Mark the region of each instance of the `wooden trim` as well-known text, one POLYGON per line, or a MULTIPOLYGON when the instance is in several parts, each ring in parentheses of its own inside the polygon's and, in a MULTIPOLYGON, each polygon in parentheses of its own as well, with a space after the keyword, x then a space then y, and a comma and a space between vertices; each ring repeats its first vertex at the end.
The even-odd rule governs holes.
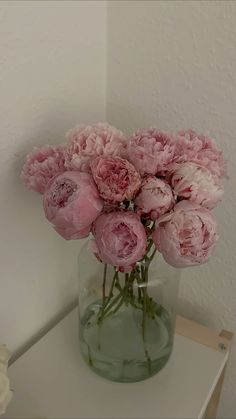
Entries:
POLYGON ((222 389, 224 380, 225 372, 225 368, 224 368, 221 374, 213 393, 209 401, 205 414, 204 418, 207 419, 215 419, 217 414, 217 411, 220 399, 222 389))
POLYGON ((227 340, 231 342, 233 338, 233 336, 234 336, 232 332, 228 331, 223 329, 220 333, 219 336, 220 336, 227 339, 227 340))
POLYGON ((176 333, 180 335, 195 341, 199 343, 209 347, 220 352, 229 350, 230 344, 233 334, 227 331, 222 331, 220 335, 217 332, 190 320, 180 316, 177 316, 176 319, 176 330, 175 328, 176 333))

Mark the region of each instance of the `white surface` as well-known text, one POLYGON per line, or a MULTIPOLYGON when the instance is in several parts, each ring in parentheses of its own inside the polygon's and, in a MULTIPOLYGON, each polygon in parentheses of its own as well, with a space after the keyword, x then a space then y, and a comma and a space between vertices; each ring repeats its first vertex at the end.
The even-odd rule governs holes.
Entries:
POLYGON ((40 196, 26 190, 20 181, 19 176, 25 155, 35 145, 64 142, 64 133, 76 123, 105 120, 105 100, 106 4, 101 1, 57 1, 20 1, 0 1, 0 113, 1 117, 0 132, 0 190, 1 196, 0 211, 1 215, 0 224, 1 237, 0 254, 0 342, 6 342, 13 352, 23 344, 65 306, 75 298, 77 259, 80 242, 68 242, 59 237, 47 222, 44 216, 40 196))
POLYGON ((180 336, 176 336, 174 350, 170 361, 162 371, 151 379, 142 382, 131 384, 121 384, 107 381, 94 374, 85 364, 81 358, 79 352, 77 336, 77 310, 75 309, 61 322, 17 361, 9 370, 11 385, 14 390, 14 398, 7 411, 7 418, 79 418, 135 419, 180 418, 197 418, 202 416, 214 387, 227 359, 227 353, 223 354, 180 336))
MULTIPOLYGON (((155 125, 162 129, 178 130, 191 127, 199 131, 209 130, 221 146, 230 162, 230 179, 227 183, 224 201, 215 212, 218 219, 221 237, 214 256, 210 262, 200 268, 192 268, 184 271, 183 276, 179 309, 182 315, 219 330, 224 328, 236 332, 236 312, 235 307, 236 285, 235 275, 236 269, 236 219, 235 215, 236 199, 236 114, 236 1, 226 1, 110 1, 108 7, 108 120, 128 133, 137 128, 155 125)), ((230 364, 227 374, 219 417, 236 418, 236 346, 234 342, 230 364)))

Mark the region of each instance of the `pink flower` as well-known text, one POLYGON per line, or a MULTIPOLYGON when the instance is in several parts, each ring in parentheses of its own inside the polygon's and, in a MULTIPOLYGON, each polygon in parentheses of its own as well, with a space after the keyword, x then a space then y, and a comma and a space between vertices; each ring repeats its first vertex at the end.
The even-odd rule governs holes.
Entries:
POLYGON ((164 215, 157 220, 153 234, 153 240, 157 249, 161 252, 166 262, 173 266, 178 268, 183 267, 198 265, 207 261, 211 255, 218 239, 216 231, 216 222, 212 214, 209 210, 193 204, 187 201, 181 201, 174 207, 174 211, 164 215))
POLYGON ((150 219, 155 220, 167 212, 171 209, 175 202, 172 191, 171 187, 164 181, 153 176, 149 176, 144 178, 142 184, 141 189, 139 193, 136 197, 134 202, 137 209, 136 210, 138 214, 142 216, 152 218, 150 219))
POLYGON ((198 134, 192 130, 185 131, 180 131, 177 135, 176 162, 180 163, 189 162, 194 162, 209 169, 211 172, 219 177, 227 177, 227 173, 226 162, 223 156, 223 152, 217 146, 214 140, 203 134, 198 134))
POLYGON ((92 173, 94 180, 97 185, 100 195, 104 200, 110 203, 117 203, 121 202, 125 200, 131 200, 135 195, 139 189, 141 184, 141 179, 139 174, 131 163, 124 159, 117 157, 101 156, 92 161, 91 166, 92 173))
POLYGON ((191 163, 184 163, 178 166, 174 172, 171 178, 171 183, 173 188, 176 195, 181 198, 188 199, 192 202, 203 206, 210 209, 214 208, 221 199, 223 194, 223 188, 219 179, 219 178, 206 168, 190 162, 191 163))
POLYGON ((141 175, 149 174, 154 175, 159 174, 166 170, 166 166, 172 162, 175 156, 175 142, 170 134, 158 130, 154 128, 148 129, 140 130, 134 133, 127 148, 127 158, 130 160, 141 175))
POLYGON ((66 239, 79 239, 88 236, 92 224, 101 212, 103 208, 103 203, 99 196, 98 192, 91 175, 84 173, 68 171, 53 178, 48 185, 44 195, 44 208, 47 219, 53 224, 55 229, 60 235, 66 239))
POLYGON ((65 167, 64 146, 51 146, 47 145, 40 148, 34 148, 31 153, 27 154, 26 160, 21 173, 21 178, 27 188, 39 193, 43 194, 48 183, 54 176, 65 171, 65 167))
POLYGON ((107 123, 99 123, 92 125, 79 125, 75 127, 67 133, 68 144, 66 152, 66 166, 68 170, 90 171, 90 162, 96 157, 100 155, 122 156, 125 150, 126 144, 126 140, 123 133, 107 123))
POLYGON ((93 225, 93 232, 97 247, 97 256, 104 262, 111 265, 116 266, 119 270, 126 271, 132 268, 138 260, 139 261, 144 255, 146 250, 147 240, 144 226, 142 224, 138 215, 130 211, 117 210, 109 213, 103 213, 97 218, 93 225))

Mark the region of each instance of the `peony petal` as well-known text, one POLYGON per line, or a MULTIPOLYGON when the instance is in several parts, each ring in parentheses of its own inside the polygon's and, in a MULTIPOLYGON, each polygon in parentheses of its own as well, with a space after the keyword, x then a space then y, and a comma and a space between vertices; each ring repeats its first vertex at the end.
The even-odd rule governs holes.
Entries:
POLYGON ((174 207, 173 211, 160 217, 155 224, 155 229, 152 236, 157 249, 161 252, 166 262, 175 267, 184 267, 198 265, 207 261, 211 255, 218 239, 216 231, 216 222, 211 212, 207 209, 193 204, 187 201, 181 201, 174 207))
POLYGON ((50 181, 44 195, 44 208, 47 219, 53 224, 56 231, 65 239, 80 239, 88 236, 92 224, 100 214, 103 208, 103 202, 100 198, 98 192, 91 175, 87 173, 74 172, 70 171, 57 176, 50 181))
POLYGON ((139 260, 142 259, 146 251, 147 241, 145 229, 140 220, 139 216, 132 211, 116 210, 108 213, 104 213, 97 218, 93 225, 93 232, 99 252, 99 256, 102 261, 118 268, 126 269, 134 264, 139 260))

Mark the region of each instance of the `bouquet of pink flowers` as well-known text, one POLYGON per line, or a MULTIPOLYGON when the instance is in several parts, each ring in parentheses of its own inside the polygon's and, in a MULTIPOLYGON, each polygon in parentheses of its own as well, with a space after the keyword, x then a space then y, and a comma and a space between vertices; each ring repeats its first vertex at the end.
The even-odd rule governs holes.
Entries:
POLYGON ((53 225, 56 231, 65 239, 81 239, 92 233, 94 237, 89 247, 103 263, 113 265, 117 271, 128 272, 135 268, 136 263, 144 258, 151 260, 156 250, 162 254, 167 263, 175 267, 184 267, 198 265, 207 261, 211 255, 217 241, 216 223, 212 210, 222 198, 223 190, 222 180, 226 175, 226 164, 221 151, 210 137, 189 130, 172 134, 152 128, 137 131, 128 139, 116 128, 104 123, 100 123, 88 126, 80 125, 68 132, 66 145, 37 147, 28 155, 22 171, 21 177, 26 187, 43 195, 43 204, 46 217, 53 225))
MULTIPOLYGON (((106 352, 100 342, 100 328, 105 319, 109 321, 121 311, 132 309, 138 311, 138 316, 142 316, 141 326, 143 345, 147 368, 143 376, 141 368, 135 371, 137 360, 130 364, 130 356, 121 362, 121 381, 139 380, 151 375, 162 367, 169 357, 173 343, 171 335, 173 331, 170 316, 162 305, 160 292, 156 302, 147 288, 150 265, 156 253, 160 252, 167 263, 177 268, 199 265, 207 261, 211 255, 218 239, 215 219, 211 211, 222 198, 223 190, 222 180, 226 175, 226 164, 221 152, 211 138, 190 130, 172 134, 160 131, 154 128, 139 130, 127 140, 122 132, 107 124, 99 123, 91 126, 80 125, 68 132, 66 144, 35 149, 27 156, 21 177, 27 187, 43 195, 43 204, 46 217, 53 225, 56 231, 65 239, 78 239, 93 236, 89 243, 89 248, 104 265, 101 291, 98 295, 103 295, 81 320, 81 335, 86 348, 81 350, 89 365, 93 365, 92 349, 99 374, 106 376, 102 369, 101 356, 103 355, 107 366, 106 352), (107 289, 109 272, 113 272, 108 293, 107 289), (155 337, 148 347, 146 335, 155 337), (90 338, 85 337, 88 329, 90 338), (124 370, 124 365, 128 365, 128 370, 124 370), (96 350, 100 352, 96 359, 96 350), (108 265, 115 267, 108 270, 108 265)), ((115 322, 114 345, 122 345, 123 354, 126 340, 121 338, 123 329, 118 327, 119 322, 115 322)), ((107 350, 109 355, 110 377, 117 379, 116 371, 117 359, 112 364, 109 346, 107 350)), ((133 333, 138 330, 134 324, 133 333)), ((111 324, 108 330, 114 330, 111 324)))

